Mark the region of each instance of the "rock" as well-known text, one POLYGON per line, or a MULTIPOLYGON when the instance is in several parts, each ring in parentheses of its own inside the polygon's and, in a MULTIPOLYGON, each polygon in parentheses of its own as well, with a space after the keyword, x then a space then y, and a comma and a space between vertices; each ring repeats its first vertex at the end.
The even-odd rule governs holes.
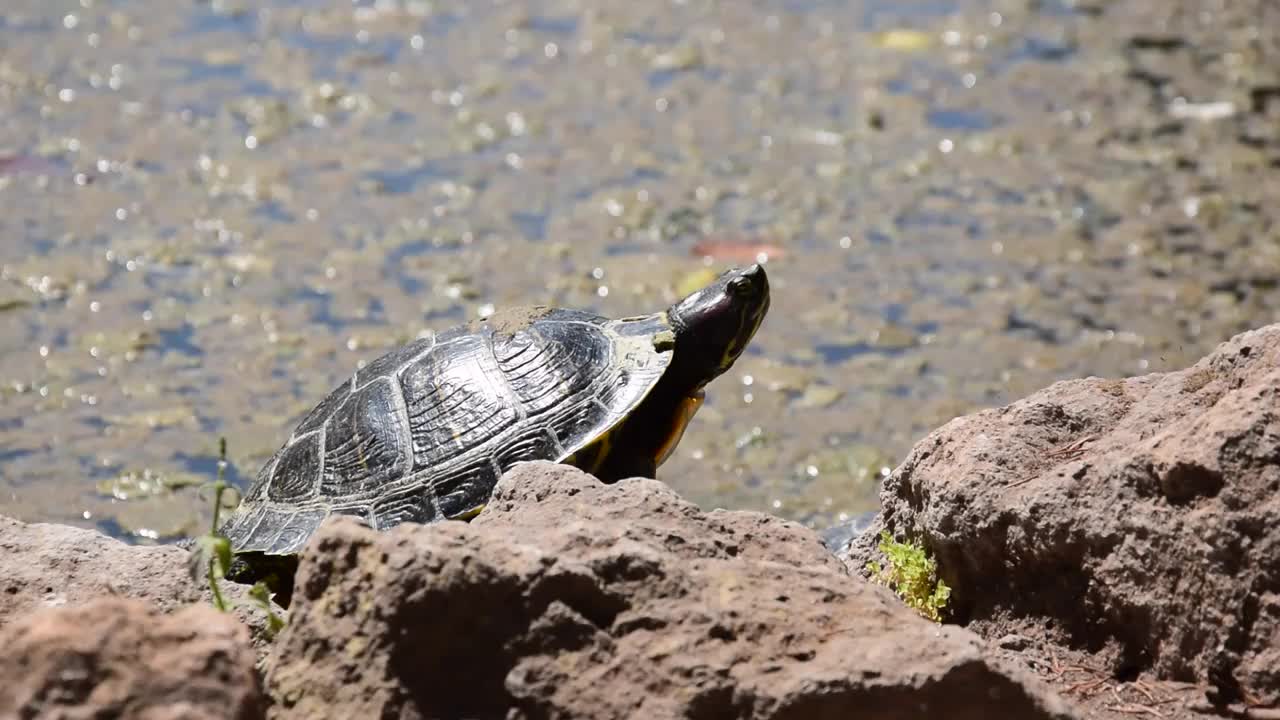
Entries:
POLYGON ((190 606, 164 616, 142 601, 105 597, 77 607, 45 608, 13 620, 0 633, 0 678, 0 718, 145 718, 149 720, 223 718, 245 720, 263 717, 263 695, 254 669, 254 655, 247 628, 231 616, 205 606, 190 606))
POLYGON ((26 524, 0 515, 0 627, 15 615, 41 606, 56 607, 109 595, 119 595, 145 599, 162 609, 173 609, 198 599, 199 591, 185 571, 186 553, 176 548, 131 546, 90 530, 53 524, 26 524))
MULTIPOLYGON (((1102 659, 1117 678, 1148 677, 1205 684, 1220 705, 1239 699, 1261 707, 1280 705, 1280 324, 1237 336, 1189 369, 1122 380, 1089 379, 1059 383, 1009 406, 955 419, 921 441, 883 484, 881 523, 900 536, 918 536, 937 556, 942 577, 952 586, 956 618, 990 638, 1016 632, 1045 638, 1102 659)), ((847 559, 852 570, 874 557, 876 527, 855 539, 847 559)))
POLYGON ((341 516, 327 521, 303 553, 290 618, 269 661, 267 683, 277 717, 662 718, 907 718, 945 712, 949 718, 1068 717, 1061 702, 1025 673, 986 658, 979 637, 962 629, 929 623, 908 610, 885 589, 851 578, 813 532, 795 524, 752 512, 701 512, 658 481, 632 479, 608 487, 571 467, 527 462, 506 474, 489 506, 471 524, 404 525, 380 534, 341 516))
MULTIPOLYGON (((53 524, 27 524, 0 515, 0 629, 18 614, 38 608, 79 604, 102 596, 118 596, 140 599, 165 612, 196 602, 210 603, 211 598, 206 584, 193 582, 188 571, 188 551, 174 546, 141 546, 129 545, 91 530, 53 524)), ((223 588, 237 615, 251 627, 255 643, 265 648, 265 613, 250 602, 245 587, 225 582, 223 588)))
POLYGON ((996 643, 1000 648, 1017 651, 1025 649, 1032 644, 1031 639, 1025 636, 1014 633, 1010 633, 999 638, 996 643))

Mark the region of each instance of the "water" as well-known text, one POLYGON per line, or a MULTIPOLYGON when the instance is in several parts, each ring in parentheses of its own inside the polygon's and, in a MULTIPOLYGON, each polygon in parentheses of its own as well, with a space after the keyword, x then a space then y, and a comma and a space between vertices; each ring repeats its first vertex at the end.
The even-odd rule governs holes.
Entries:
POLYGON ((718 382, 661 477, 700 505, 763 510, 820 526, 874 507, 875 480, 929 430, 960 413, 1004 403, 1063 377, 1134 374, 1183 366, 1232 333, 1277 319, 1279 252, 1266 233, 1278 206, 1255 178, 1280 155, 1266 105, 1220 121, 1170 125, 1165 106, 1180 92, 1196 103, 1240 97, 1273 85, 1276 63, 1246 52, 1242 65, 1219 61, 1252 41, 1235 31, 1253 12, 1245 6, 1199 20, 1165 4, 1127 0, 1099 8, 1015 2, 775 2, 277 3, 20 0, 0 16, 0 513, 97 527, 141 541, 178 536, 205 523, 218 436, 228 438, 233 481, 243 486, 307 410, 356 367, 428 328, 442 329, 496 305, 551 303, 622 315, 662 309, 705 264, 691 249, 701 241, 770 244, 774 308, 748 354, 718 382), (1129 40, 1151 33, 1151 16, 1186 43, 1162 53, 1171 85, 1149 88, 1129 40))

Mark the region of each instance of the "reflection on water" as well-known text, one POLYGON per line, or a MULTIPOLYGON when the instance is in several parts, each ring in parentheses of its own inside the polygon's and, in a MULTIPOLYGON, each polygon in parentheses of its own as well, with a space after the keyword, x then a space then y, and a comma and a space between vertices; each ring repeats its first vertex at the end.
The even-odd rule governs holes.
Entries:
POLYGON ((699 504, 765 510, 820 525, 874 506, 875 481, 925 432, 959 413, 1008 401, 1063 377, 1131 374, 1182 366, 1231 333, 1278 318, 1280 250, 1266 240, 1277 209, 1255 180, 1277 153, 1275 125, 1262 122, 1271 61, 1229 62, 1252 4, 1189 20, 1162 3, 928 2, 591 3, 551 0, 524 3, 278 2, 267 4, 19 0, 0 12, 6 47, 0 66, 0 246, 0 513, 91 525, 142 540, 180 535, 208 517, 198 483, 213 476, 218 436, 228 437, 234 482, 245 483, 309 408, 355 368, 429 328, 438 330, 507 304, 550 303, 621 315, 662 309, 686 286, 752 247, 769 247, 774 308, 747 355, 716 384, 662 476, 699 504), (1168 121, 1174 98, 1190 103, 1241 100, 1210 119, 1168 121), (1158 20, 1175 42, 1138 42, 1158 20))

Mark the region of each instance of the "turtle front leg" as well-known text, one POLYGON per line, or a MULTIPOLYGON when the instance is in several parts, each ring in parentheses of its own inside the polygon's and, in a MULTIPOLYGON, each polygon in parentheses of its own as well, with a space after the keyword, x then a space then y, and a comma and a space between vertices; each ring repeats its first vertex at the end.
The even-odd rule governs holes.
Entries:
POLYGON ((688 397, 662 398, 662 387, 654 390, 659 400, 651 399, 628 420, 615 439, 598 444, 605 448, 605 456, 593 473, 608 484, 627 477, 656 478, 656 468, 669 458, 682 438, 686 428, 704 400, 704 394, 700 391, 688 397))
POLYGON ((611 456, 602 467, 597 470, 596 475, 601 481, 610 484, 626 478, 639 477, 650 479, 656 479, 657 462, 655 458, 623 453, 616 456, 611 456))

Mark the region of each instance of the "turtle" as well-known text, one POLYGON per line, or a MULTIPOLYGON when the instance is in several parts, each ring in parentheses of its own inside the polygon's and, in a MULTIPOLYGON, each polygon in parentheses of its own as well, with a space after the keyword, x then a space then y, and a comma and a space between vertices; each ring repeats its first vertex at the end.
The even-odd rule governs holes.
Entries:
POLYGON ((471 519, 484 508, 502 474, 521 461, 546 460, 576 466, 608 484, 629 477, 656 478, 657 468, 670 456, 704 397, 704 385, 729 370, 754 336, 771 304, 765 268, 757 264, 725 271, 707 285, 659 312, 615 319, 580 310, 542 306, 516 307, 406 343, 358 369, 302 418, 285 443, 271 456, 220 529, 237 555, 227 578, 246 583, 268 578, 275 592, 288 594, 299 551, 328 515, 353 516, 378 531, 408 522, 423 523, 471 519))

